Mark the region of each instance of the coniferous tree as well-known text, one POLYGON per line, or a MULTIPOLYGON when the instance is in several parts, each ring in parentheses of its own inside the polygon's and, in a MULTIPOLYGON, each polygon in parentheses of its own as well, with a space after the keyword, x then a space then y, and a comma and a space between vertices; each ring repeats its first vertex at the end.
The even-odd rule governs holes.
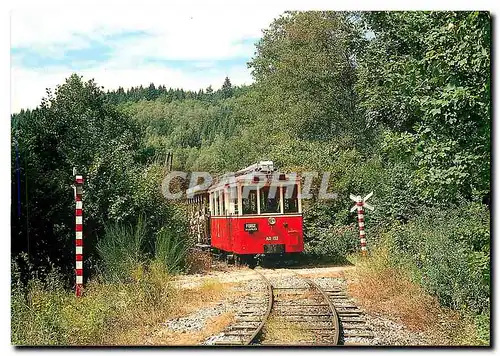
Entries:
POLYGON ((228 98, 232 96, 233 94, 233 90, 231 82, 229 78, 229 77, 226 76, 226 77, 223 84, 221 90, 223 99, 224 98, 228 98))

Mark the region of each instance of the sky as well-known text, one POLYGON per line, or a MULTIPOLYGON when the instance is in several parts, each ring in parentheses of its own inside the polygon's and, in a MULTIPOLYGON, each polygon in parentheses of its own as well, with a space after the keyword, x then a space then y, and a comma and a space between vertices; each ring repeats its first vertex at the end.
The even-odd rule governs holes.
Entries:
POLYGON ((31 8, 11 11, 11 112, 16 112, 23 108, 33 108, 38 106, 47 88, 53 88, 74 72, 83 76, 85 80, 94 78, 98 84, 104 86, 104 90, 151 84, 197 90, 211 85, 215 90, 221 86, 227 75, 234 85, 251 84, 252 78, 247 63, 255 53, 255 44, 272 21, 287 9, 282 4, 276 6, 256 7, 229 6, 219 7, 200 6, 188 8, 161 6, 132 8, 128 6, 111 8, 82 7, 69 10, 41 9, 31 8))

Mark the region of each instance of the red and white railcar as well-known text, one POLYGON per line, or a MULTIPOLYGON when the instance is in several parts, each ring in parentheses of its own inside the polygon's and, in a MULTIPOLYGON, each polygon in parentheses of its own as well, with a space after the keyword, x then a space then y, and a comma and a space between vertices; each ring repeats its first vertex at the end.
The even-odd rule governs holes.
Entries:
POLYGON ((259 255, 298 253, 304 250, 302 208, 300 196, 300 177, 294 174, 283 174, 276 171, 272 161, 262 161, 232 174, 228 174, 217 178, 210 187, 202 190, 199 186, 186 190, 187 195, 192 196, 189 200, 192 206, 191 213, 192 231, 197 236, 199 244, 205 244, 224 252, 242 257, 251 257, 259 255))

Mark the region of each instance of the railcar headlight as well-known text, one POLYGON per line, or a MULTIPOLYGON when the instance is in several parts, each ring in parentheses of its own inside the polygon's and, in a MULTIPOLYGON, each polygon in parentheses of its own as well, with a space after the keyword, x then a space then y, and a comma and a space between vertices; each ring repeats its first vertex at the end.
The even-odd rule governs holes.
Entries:
POLYGON ((270 225, 274 225, 276 223, 276 219, 273 217, 269 217, 268 222, 270 225))

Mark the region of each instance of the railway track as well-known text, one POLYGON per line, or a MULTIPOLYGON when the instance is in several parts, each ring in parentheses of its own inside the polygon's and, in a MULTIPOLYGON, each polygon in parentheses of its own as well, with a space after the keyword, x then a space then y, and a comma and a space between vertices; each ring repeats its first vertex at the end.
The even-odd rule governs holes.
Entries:
POLYGON ((375 336, 366 323, 363 312, 359 309, 341 286, 324 288, 319 284, 310 279, 289 270, 262 269, 253 271, 258 274, 265 286, 265 293, 253 295, 245 301, 244 306, 235 318, 236 322, 225 330, 222 337, 217 340, 213 345, 234 346, 258 345, 273 346, 304 346, 369 345, 369 340, 375 336))
POLYGON ((235 317, 236 322, 225 330, 222 337, 217 340, 213 345, 230 346, 261 345, 275 345, 288 346, 292 345, 311 346, 325 345, 330 346, 338 344, 340 332, 338 317, 334 306, 326 293, 319 285, 308 279, 291 272, 284 274, 279 270, 254 270, 259 276, 265 285, 266 293, 254 295, 244 303, 245 307, 235 317))

